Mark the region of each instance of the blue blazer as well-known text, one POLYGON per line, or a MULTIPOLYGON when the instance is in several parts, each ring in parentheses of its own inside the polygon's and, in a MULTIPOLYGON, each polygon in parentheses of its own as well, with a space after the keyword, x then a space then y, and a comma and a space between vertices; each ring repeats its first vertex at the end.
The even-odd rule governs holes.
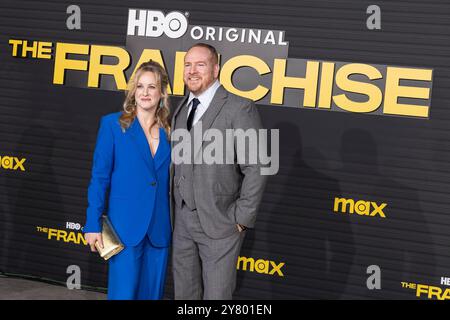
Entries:
POLYGON ((153 159, 146 136, 137 118, 132 123, 124 133, 119 123, 121 111, 102 117, 93 158, 92 175, 88 191, 88 203, 86 223, 82 232, 101 232, 101 216, 105 211, 106 199, 109 205, 107 213, 115 230, 125 246, 136 246, 147 233, 151 242, 155 247, 169 247, 171 238, 171 229, 169 207, 169 182, 170 146, 164 129, 160 129, 160 137, 158 149, 153 159), (109 189, 109 199, 105 198, 109 189))

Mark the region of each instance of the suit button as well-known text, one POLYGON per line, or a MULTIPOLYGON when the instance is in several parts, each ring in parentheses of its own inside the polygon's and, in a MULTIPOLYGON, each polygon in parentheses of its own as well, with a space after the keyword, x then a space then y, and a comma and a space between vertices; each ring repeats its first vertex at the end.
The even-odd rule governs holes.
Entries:
POLYGON ((151 186, 154 186, 152 187, 156 186, 157 183, 154 181, 152 183, 151 181, 151 186))

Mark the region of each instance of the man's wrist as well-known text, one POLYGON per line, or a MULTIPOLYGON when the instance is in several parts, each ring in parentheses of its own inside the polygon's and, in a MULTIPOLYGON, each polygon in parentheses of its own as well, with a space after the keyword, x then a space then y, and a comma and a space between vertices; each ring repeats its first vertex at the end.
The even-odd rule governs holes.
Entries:
POLYGON ((247 228, 247 227, 241 224, 238 224, 239 226, 242 230, 246 230, 247 228))

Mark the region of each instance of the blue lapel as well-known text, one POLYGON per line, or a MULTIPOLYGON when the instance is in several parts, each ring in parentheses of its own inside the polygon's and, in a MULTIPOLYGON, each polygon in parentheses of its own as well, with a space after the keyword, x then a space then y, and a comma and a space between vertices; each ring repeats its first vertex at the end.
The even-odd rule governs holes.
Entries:
POLYGON ((128 130, 133 142, 134 142, 151 174, 154 177, 156 177, 154 164, 149 145, 143 129, 142 128, 137 117, 136 117, 128 130))
POLYGON ((165 130, 161 127, 159 131, 159 136, 160 138, 158 147, 157 151, 153 160, 154 162, 154 166, 155 170, 158 170, 159 168, 170 154, 170 147, 165 130))

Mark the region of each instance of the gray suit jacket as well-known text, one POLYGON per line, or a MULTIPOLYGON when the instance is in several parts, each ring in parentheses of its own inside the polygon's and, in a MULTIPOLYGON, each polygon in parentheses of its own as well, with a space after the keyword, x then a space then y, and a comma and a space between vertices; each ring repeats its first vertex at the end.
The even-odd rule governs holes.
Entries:
MULTIPOLYGON (((266 176, 261 175, 259 160, 257 164, 248 164, 250 163, 239 164, 235 155, 233 164, 194 164, 193 177, 194 195, 196 207, 201 225, 205 233, 210 237, 216 239, 224 238, 237 231, 236 223, 250 228, 254 227, 257 213, 262 197, 266 181, 266 176)), ((232 94, 220 86, 217 90, 211 103, 201 119, 203 132, 211 128, 219 130, 223 133, 224 141, 226 129, 262 129, 260 117, 253 101, 232 94)), ((174 226, 175 210, 174 188, 177 188, 177 181, 174 181, 174 172, 175 168, 172 162, 170 181, 172 226, 174 226)), ((174 111, 171 128, 176 128, 176 121, 186 121, 185 117, 179 117, 180 111, 186 105, 188 94, 174 111)), ((234 152, 237 156, 236 141, 234 138, 234 152)), ((173 151, 174 143, 172 139, 171 144, 173 151)), ((205 148, 204 141, 201 147, 205 148)))

